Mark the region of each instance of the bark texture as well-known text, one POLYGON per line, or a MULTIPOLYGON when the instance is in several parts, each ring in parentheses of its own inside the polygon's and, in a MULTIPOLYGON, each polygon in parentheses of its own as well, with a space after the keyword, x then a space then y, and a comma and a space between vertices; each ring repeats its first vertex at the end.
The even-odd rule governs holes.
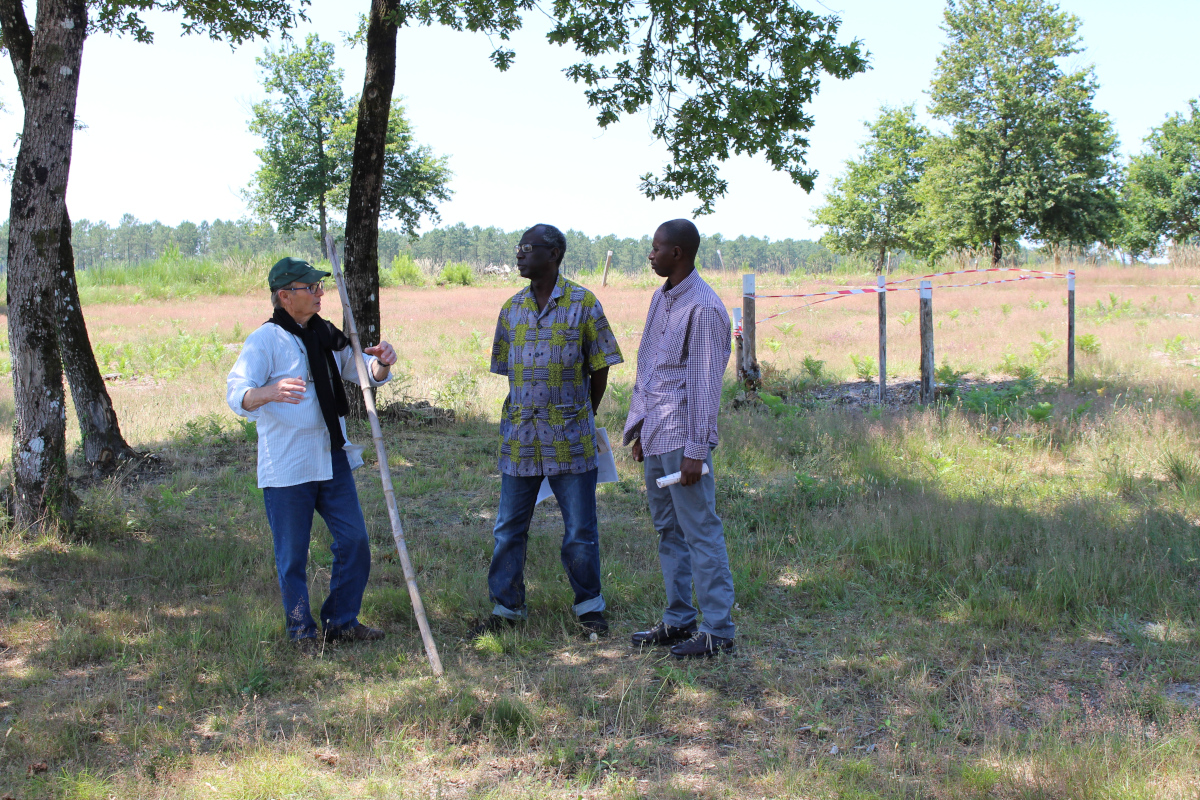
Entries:
POLYGON ((71 522, 76 505, 67 482, 65 435, 65 398, 58 334, 56 291, 65 208, 65 196, 70 168, 82 48, 87 27, 86 0, 39 0, 29 65, 24 127, 13 177, 10 216, 8 299, 8 326, 13 365, 15 413, 13 456, 15 525, 19 528, 37 528, 60 519, 71 522))
MULTIPOLYGON (((96 362, 79 300, 74 265, 70 217, 64 205, 63 220, 60 237, 59 268, 55 276, 57 284, 55 295, 61 355, 75 406, 86 461, 99 473, 109 472, 120 460, 138 456, 123 438, 111 400, 96 362)), ((23 102, 27 102, 29 91, 29 66, 32 55, 33 37, 20 0, 0 0, 0 31, 11 61, 23 102)))

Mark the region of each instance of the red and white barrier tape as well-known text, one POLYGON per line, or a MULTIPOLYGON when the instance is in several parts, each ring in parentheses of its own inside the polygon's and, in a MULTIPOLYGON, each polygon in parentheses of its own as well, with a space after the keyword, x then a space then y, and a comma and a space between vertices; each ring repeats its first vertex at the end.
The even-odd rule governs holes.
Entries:
MULTIPOLYGON (((920 287, 894 287, 889 284, 882 287, 869 287, 804 294, 788 295, 744 295, 755 298, 795 298, 822 297, 822 299, 764 317, 758 322, 763 322, 788 313, 845 296, 857 294, 878 294, 884 292, 915 291, 920 287)), ((983 272, 1012 271, 1032 273, 1015 278, 954 285, 942 285, 931 288, 935 289, 966 288, 1005 283, 1062 278, 1069 278, 1067 274, 1050 273, 1007 268, 972 270, 944 273, 939 275, 948 275, 983 272)), ((925 276, 924 279, 937 276, 925 276)))
POLYGON ((1021 268, 1011 267, 1007 268, 986 268, 943 272, 892 281, 888 281, 887 285, 894 285, 913 281, 953 275, 992 272, 1022 272, 1049 277, 1066 278, 1068 274, 1025 269, 1021 268))

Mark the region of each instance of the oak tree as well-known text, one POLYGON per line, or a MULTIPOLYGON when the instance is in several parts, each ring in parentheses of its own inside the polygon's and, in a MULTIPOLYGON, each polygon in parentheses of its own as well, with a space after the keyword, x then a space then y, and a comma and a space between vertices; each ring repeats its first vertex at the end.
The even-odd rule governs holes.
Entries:
POLYGON ((1188 114, 1177 113, 1168 117, 1161 127, 1154 128, 1144 141, 1145 150, 1131 159, 1122 194, 1123 244, 1134 255, 1159 255, 1167 242, 1182 244, 1200 237, 1200 101, 1192 99, 1188 114))
POLYGON ((1097 82, 1090 67, 1065 71, 1065 60, 1080 52, 1079 20, 1046 0, 949 0, 942 25, 949 41, 939 55, 931 91, 931 114, 949 124, 950 134, 931 141, 926 172, 918 191, 923 207, 923 228, 935 238, 938 249, 971 248, 989 249, 993 265, 1001 260, 1004 244, 1022 238, 1054 244, 1091 242, 1107 238, 1112 228, 1117 176, 1116 141, 1107 115, 1092 107, 1097 82))
POLYGON ((929 131, 917 121, 913 105, 893 109, 883 108, 877 120, 867 124, 870 135, 860 148, 860 157, 846 161, 844 174, 835 179, 823 205, 815 211, 814 222, 828 229, 820 242, 838 254, 867 253, 874 257, 877 273, 882 272, 888 251, 899 250, 915 251, 921 248, 913 233, 912 222, 920 209, 914 191, 924 171, 925 161, 924 148, 929 138, 929 131))

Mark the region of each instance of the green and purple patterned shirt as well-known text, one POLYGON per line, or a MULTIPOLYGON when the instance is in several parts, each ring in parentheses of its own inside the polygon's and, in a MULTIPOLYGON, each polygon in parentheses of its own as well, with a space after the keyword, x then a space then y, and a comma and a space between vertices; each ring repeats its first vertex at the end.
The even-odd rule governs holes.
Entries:
POLYGON ((623 361, 620 350, 599 301, 592 292, 560 275, 549 299, 540 313, 530 286, 513 296, 501 310, 495 332, 490 371, 509 377, 509 393, 501 413, 499 470, 513 476, 553 475, 586 472, 596 468, 595 424, 590 398, 590 374, 623 361))

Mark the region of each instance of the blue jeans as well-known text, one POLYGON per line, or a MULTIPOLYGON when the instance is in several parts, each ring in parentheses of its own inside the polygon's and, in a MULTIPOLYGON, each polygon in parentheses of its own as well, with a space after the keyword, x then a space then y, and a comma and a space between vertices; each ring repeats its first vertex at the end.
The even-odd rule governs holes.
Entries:
POLYGON ((321 608, 321 621, 326 633, 356 625, 364 590, 370 573, 370 547, 364 519, 345 451, 338 449, 332 453, 332 479, 325 481, 313 481, 286 487, 266 487, 263 492, 266 514, 273 536, 277 570, 289 638, 296 639, 317 636, 317 627, 311 616, 306 571, 312 521, 314 511, 320 514, 334 538, 331 547, 333 558, 328 595, 321 608))
MULTIPOLYGON (((564 532, 561 548, 561 560, 574 594, 573 612, 578 615, 606 608, 601 591, 600 554, 596 507, 596 468, 584 473, 549 476, 548 479, 563 516, 564 532)), ((495 545, 488 576, 489 596, 494 605, 493 614, 515 620, 527 618, 524 573, 529 528, 543 476, 514 476, 502 473, 501 496, 494 532, 495 545)))

